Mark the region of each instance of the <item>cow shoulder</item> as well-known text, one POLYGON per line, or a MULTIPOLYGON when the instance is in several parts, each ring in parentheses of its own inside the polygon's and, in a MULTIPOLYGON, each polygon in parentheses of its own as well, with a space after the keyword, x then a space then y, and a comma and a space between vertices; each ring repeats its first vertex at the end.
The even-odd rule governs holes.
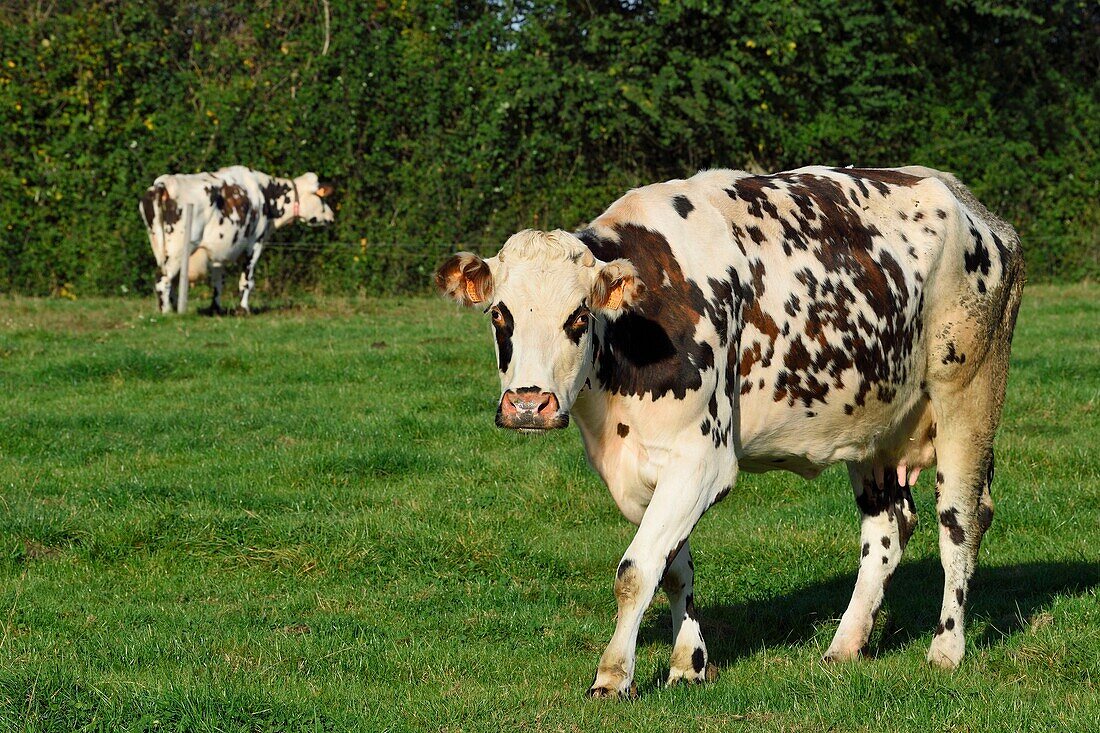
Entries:
POLYGON ((698 335, 698 326, 708 312, 708 301, 703 289, 685 272, 670 240, 674 235, 661 221, 663 217, 673 217, 676 221, 690 222, 700 202, 684 190, 662 188, 661 184, 631 192, 619 200, 587 229, 578 233, 578 237, 604 262, 625 258, 635 266, 646 293, 644 299, 619 318, 606 324, 597 361, 597 377, 605 389, 620 395, 657 399, 668 397, 680 400, 703 386, 705 371, 714 367, 715 353, 713 344, 698 335))

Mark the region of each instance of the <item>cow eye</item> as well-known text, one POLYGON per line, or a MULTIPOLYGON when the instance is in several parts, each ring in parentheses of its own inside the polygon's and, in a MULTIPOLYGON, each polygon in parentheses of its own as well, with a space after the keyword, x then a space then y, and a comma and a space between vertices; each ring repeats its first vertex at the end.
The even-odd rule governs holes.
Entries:
POLYGON ((587 328, 589 316, 587 312, 576 315, 571 325, 571 329, 576 330, 582 330, 587 328))
POLYGON ((490 311, 490 315, 494 326, 500 327, 504 327, 504 320, 503 316, 501 312, 498 308, 494 306, 490 311))

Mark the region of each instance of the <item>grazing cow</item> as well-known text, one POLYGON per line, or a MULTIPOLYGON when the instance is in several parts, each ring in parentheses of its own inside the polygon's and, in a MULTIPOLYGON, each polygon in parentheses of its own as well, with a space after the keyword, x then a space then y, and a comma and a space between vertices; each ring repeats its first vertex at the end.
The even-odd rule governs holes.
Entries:
POLYGON ((240 260, 243 266, 240 280, 241 308, 247 312, 250 293, 254 287, 254 270, 266 239, 273 230, 297 220, 316 226, 331 223, 335 214, 326 199, 333 191, 331 184, 320 184, 315 173, 310 172, 293 179, 276 178, 243 166, 232 166, 210 173, 161 175, 141 198, 139 209, 145 223, 160 275, 155 287, 162 312, 169 312, 176 298, 175 287, 185 249, 190 252, 188 266, 190 280, 208 273, 213 290, 212 311, 223 313, 220 300, 223 287, 225 265, 240 260), (184 233, 181 221, 187 204, 193 205, 190 232, 184 233))
POLYGON ((927 655, 932 664, 954 669, 964 654, 963 609, 981 538, 992 520, 993 440, 1004 398, 1011 340, 1023 284, 1023 258, 1013 228, 989 213, 953 176, 925 168, 849 169, 810 167, 770 176, 718 169, 628 192, 580 233, 520 231, 489 260, 464 252, 447 259, 435 276, 440 290, 461 304, 482 306, 491 317, 502 389, 495 420, 500 427, 530 431, 565 427, 574 414, 589 458, 626 518, 639 527, 616 571, 617 624, 588 694, 601 697, 633 694, 636 633, 659 583, 671 604, 674 642, 668 681, 704 681, 711 670, 693 602, 694 570, 687 538, 704 512, 727 494, 739 473, 785 469, 810 479, 832 463, 845 461, 862 520, 859 569, 854 592, 825 660, 853 660, 867 643, 883 594, 917 522, 911 490, 921 470, 936 464, 936 505, 945 582, 940 620, 927 655))

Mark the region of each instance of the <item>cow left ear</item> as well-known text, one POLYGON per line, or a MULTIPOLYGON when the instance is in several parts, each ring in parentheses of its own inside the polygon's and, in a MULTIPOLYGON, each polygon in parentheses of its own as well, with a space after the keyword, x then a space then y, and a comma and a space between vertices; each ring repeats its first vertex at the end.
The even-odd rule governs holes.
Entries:
POLYGON ((334 193, 334 185, 326 182, 319 185, 315 193, 319 198, 326 198, 334 193))
POLYGON ((626 310, 640 302, 645 292, 645 285, 640 278, 634 265, 627 259, 617 259, 603 266, 596 275, 589 299, 590 308, 599 311, 613 320, 626 310))

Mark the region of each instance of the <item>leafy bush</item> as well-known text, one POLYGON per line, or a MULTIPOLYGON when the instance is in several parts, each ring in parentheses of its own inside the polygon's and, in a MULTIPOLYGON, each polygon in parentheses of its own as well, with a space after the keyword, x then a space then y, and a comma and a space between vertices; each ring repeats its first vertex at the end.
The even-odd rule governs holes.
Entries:
POLYGON ((338 223, 329 230, 284 229, 275 240, 297 245, 265 256, 260 273, 270 288, 389 291, 421 288, 436 261, 455 247, 490 250, 518 227, 578 227, 628 188, 717 166, 777 170, 815 163, 879 166, 920 163, 953 171, 1022 232, 1032 278, 1077 279, 1100 276, 1100 167, 1094 146, 1100 138, 1100 9, 1081 0, 950 0, 944 3, 821 0, 813 4, 778 0, 657 2, 642 0, 566 2, 374 2, 291 0, 282 3, 94 0, 81 2, 6 4, 0 19, 0 290, 32 293, 150 291, 154 264, 137 211, 137 197, 156 175, 243 163, 281 176, 315 170, 340 185, 338 223))

